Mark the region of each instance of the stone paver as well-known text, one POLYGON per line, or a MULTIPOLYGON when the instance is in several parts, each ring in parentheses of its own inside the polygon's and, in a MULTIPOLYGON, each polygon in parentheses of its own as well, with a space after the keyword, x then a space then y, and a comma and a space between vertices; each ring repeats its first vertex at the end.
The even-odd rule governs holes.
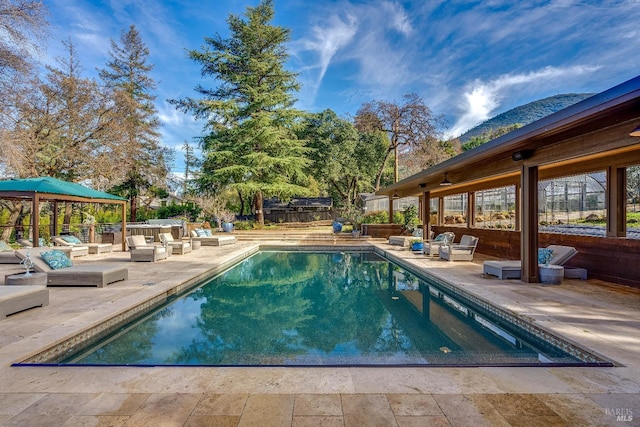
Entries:
MULTIPOLYGON (((208 247, 158 263, 130 263, 126 253, 99 254, 74 260, 79 263, 114 263, 129 267, 130 279, 101 288, 50 288, 50 306, 25 311, 0 321, 0 426, 308 426, 511 426, 543 425, 554 426, 625 426, 640 425, 640 290, 594 281, 566 280, 559 286, 528 285, 516 280, 502 281, 481 275, 481 256, 473 263, 461 262, 453 263, 425 258, 404 249, 374 241, 380 248, 473 294, 490 301, 617 362, 619 366, 608 368, 496 368, 220 368, 188 367, 184 368, 14 367, 10 365, 48 346, 155 296, 170 292, 175 286, 258 247, 254 242, 241 242, 231 247, 208 247)), ((279 244, 264 240, 260 244, 279 244)))

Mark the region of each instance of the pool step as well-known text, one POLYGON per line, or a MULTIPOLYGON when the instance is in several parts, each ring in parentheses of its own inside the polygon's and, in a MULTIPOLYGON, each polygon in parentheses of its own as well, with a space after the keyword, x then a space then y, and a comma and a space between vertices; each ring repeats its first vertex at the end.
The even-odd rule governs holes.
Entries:
POLYGON ((351 242, 356 241, 367 241, 370 236, 363 236, 355 237, 349 233, 341 233, 335 234, 328 232, 303 232, 289 231, 287 232, 234 232, 233 234, 238 240, 247 241, 245 240, 260 241, 272 240, 291 241, 331 241, 329 242, 339 241, 343 242, 347 241, 351 242))

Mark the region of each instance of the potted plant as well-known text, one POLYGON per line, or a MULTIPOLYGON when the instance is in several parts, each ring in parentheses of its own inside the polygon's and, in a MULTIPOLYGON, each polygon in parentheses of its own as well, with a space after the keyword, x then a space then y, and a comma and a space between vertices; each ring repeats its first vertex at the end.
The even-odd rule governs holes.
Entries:
POLYGON ((336 219, 337 220, 334 220, 332 224, 332 228, 334 233, 338 233, 342 231, 342 223, 340 222, 336 219))
POLYGON ((218 212, 217 218, 218 222, 222 227, 223 232, 232 232, 234 227, 233 222, 235 219, 235 214, 229 210, 223 209, 218 212))
POLYGON ((403 225, 403 232, 407 233, 411 235, 415 231, 416 227, 420 224, 420 220, 418 214, 417 207, 413 205, 410 205, 405 208, 404 212, 403 225))
POLYGON ((411 250, 414 251, 422 251, 424 248, 424 243, 422 239, 423 238, 414 238, 416 239, 411 239, 410 242, 411 250))

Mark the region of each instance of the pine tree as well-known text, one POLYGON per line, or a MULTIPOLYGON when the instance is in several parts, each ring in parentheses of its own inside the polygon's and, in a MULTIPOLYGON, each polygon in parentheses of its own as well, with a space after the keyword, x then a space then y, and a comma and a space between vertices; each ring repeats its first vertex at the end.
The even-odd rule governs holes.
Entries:
POLYGON ((202 51, 189 51, 190 58, 202 66, 202 76, 215 78, 219 84, 215 89, 207 89, 200 86, 195 89, 205 98, 173 101, 179 108, 207 121, 207 128, 210 132, 201 139, 204 157, 199 184, 202 191, 222 185, 230 187, 241 194, 253 196, 256 221, 263 225, 264 219, 262 209, 264 197, 278 196, 284 198, 307 193, 305 169, 309 162, 304 142, 298 140, 292 128, 301 113, 292 107, 296 100, 292 94, 299 90, 295 74, 283 69, 288 57, 285 45, 290 36, 288 29, 268 24, 274 17, 272 0, 264 0, 256 7, 247 9, 246 20, 234 15, 229 16, 230 38, 224 39, 218 34, 212 38, 206 38, 202 51))
POLYGON ((100 76, 108 87, 112 89, 118 117, 122 131, 121 135, 120 166, 123 171, 122 183, 113 189, 129 199, 131 208, 130 221, 136 221, 138 197, 144 190, 156 186, 164 186, 169 169, 167 164, 171 153, 160 145, 159 121, 154 103, 156 97, 153 93, 157 86, 150 74, 154 66, 148 63, 149 52, 133 24, 127 32, 122 32, 119 44, 111 40, 110 60, 106 68, 100 71, 100 76))

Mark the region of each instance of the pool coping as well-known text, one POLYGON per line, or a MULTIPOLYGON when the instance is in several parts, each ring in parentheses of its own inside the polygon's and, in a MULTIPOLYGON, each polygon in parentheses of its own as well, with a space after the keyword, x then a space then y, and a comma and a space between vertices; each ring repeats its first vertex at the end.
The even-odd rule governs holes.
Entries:
MULTIPOLYGON (((354 252, 372 252, 403 267, 422 279, 431 280, 451 294, 469 301, 496 316, 524 330, 539 339, 546 341, 577 358, 583 362, 575 365, 548 363, 537 365, 523 365, 529 367, 577 366, 582 367, 620 367, 624 365, 569 339, 538 325, 518 314, 499 307, 479 296, 471 293, 435 274, 419 267, 381 247, 367 242, 356 242, 348 244, 320 244, 316 242, 304 244, 293 244, 289 242, 263 243, 247 248, 213 267, 161 292, 142 302, 121 310, 110 316, 30 353, 10 364, 17 367, 52 366, 61 367, 88 366, 60 364, 55 362, 81 350, 76 348, 82 342, 82 349, 90 346, 98 340, 112 333, 130 322, 140 318, 166 303, 171 299, 196 287, 204 280, 218 275, 260 251, 287 251, 291 252, 312 251, 333 252, 337 251, 354 252)), ((418 365, 408 364, 406 365, 371 365, 371 367, 446 367, 465 367, 465 365, 418 365)), ((282 367, 320 368, 333 367, 342 367, 342 365, 282 365, 282 367)), ((474 367, 507 366, 516 367, 521 365, 515 364, 503 365, 468 365, 474 367)), ((263 365, 232 365, 240 367, 263 367, 263 365)), ((369 367, 369 365, 347 365, 346 367, 369 367)), ((202 367, 202 365, 187 365, 186 368, 202 367)), ((156 365, 177 367, 177 365, 156 365)), ((223 367, 217 364, 212 367, 223 367)))

